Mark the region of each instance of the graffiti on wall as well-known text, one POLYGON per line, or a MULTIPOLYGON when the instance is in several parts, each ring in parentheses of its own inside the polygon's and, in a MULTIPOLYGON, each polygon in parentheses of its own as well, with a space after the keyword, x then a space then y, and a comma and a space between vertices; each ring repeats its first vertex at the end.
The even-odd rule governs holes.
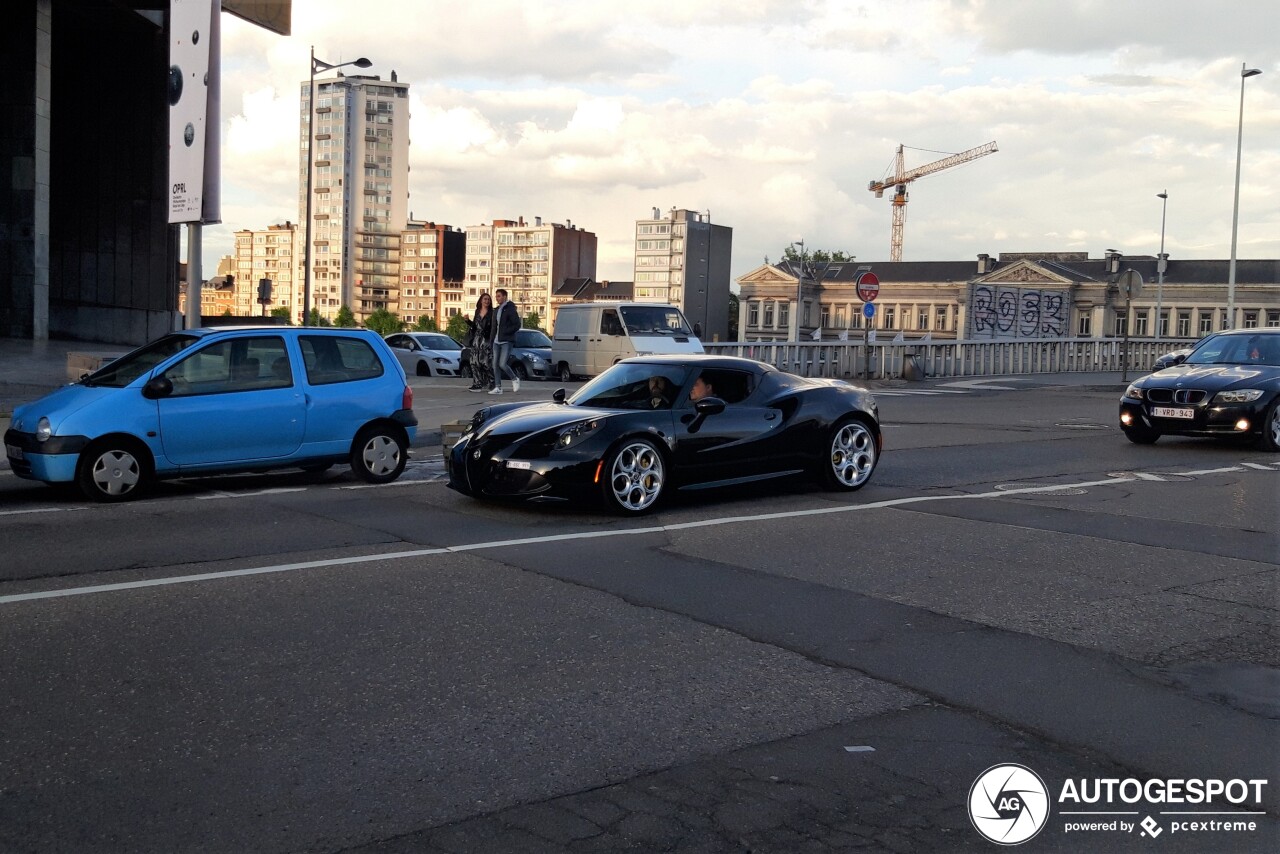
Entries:
POLYGON ((1068 331, 1069 295, 1068 290, 1027 289, 997 285, 977 284, 970 287, 967 338, 1032 338, 1065 337, 1068 331))

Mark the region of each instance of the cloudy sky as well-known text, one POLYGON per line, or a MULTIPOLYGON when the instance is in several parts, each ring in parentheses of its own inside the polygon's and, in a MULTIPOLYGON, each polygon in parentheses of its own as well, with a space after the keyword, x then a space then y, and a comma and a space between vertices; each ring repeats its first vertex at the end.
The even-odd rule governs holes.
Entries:
POLYGON ((1173 259, 1229 257, 1242 62, 1265 72, 1245 81, 1244 143, 1238 258, 1280 257, 1280 3, 1178 0, 711 0, 666 4, 608 0, 485 0, 476 4, 427 0, 294 0, 293 35, 284 38, 223 15, 223 225, 205 229, 206 270, 231 251, 233 231, 297 219, 298 95, 311 47, 330 63, 370 56, 373 73, 411 83, 411 210, 416 217, 464 227, 502 217, 570 221, 599 236, 598 279, 631 279, 634 221, 673 207, 710 211, 712 221, 733 226, 735 278, 802 237, 809 248, 840 249, 870 263, 889 259, 891 211, 888 196, 877 200, 866 185, 890 172, 897 145, 905 144, 908 169, 995 140, 999 152, 910 183, 903 260, 953 260, 1003 252, 1063 250, 1155 254, 1160 246, 1161 190, 1169 191, 1165 244, 1173 259))

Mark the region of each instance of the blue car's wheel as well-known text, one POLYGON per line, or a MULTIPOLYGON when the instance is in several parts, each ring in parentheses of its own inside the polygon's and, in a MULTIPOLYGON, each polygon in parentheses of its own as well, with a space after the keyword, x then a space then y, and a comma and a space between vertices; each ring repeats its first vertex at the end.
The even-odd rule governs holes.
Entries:
POLYGON ((403 471, 407 461, 407 447, 403 435, 393 427, 374 425, 361 431, 353 444, 350 458, 350 462, 354 475, 369 483, 384 484, 396 480, 403 471))
POLYGON ((828 462, 824 469, 824 480, 831 489, 856 491, 869 481, 877 462, 877 447, 874 435, 864 422, 854 418, 838 423, 831 431, 828 449, 828 462))
POLYGON ((151 480, 150 458, 145 449, 137 443, 126 438, 107 438, 93 443, 81 453, 77 473, 77 484, 84 495, 92 500, 103 502, 115 502, 133 499, 143 493, 151 480))
POLYGON ((637 438, 625 441, 606 459, 604 469, 607 475, 602 484, 605 499, 612 509, 626 515, 641 515, 654 509, 662 495, 666 480, 665 463, 662 454, 652 442, 646 439, 637 438))

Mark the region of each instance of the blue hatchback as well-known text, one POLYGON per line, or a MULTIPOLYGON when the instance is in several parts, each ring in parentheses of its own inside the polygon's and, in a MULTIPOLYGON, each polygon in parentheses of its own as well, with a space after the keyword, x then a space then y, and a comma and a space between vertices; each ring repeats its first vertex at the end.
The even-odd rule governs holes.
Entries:
POLYGON ((402 473, 417 424, 412 409, 412 394, 402 368, 380 335, 356 329, 227 327, 190 330, 167 335, 114 361, 78 382, 16 409, 4 438, 6 454, 15 475, 50 483, 75 482, 88 497, 106 502, 135 498, 155 478, 293 467, 320 470, 347 460, 358 477, 373 483, 390 483, 402 473))

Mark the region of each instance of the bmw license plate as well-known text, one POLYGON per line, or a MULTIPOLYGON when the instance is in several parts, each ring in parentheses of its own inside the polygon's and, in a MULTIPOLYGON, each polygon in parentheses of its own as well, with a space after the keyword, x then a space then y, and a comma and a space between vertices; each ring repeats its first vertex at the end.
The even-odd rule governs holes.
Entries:
POLYGON ((14 459, 24 459, 24 454, 23 449, 13 445, 6 444, 5 449, 7 456, 14 459))
POLYGON ((507 460, 506 465, 509 469, 524 470, 531 470, 532 466, 531 462, 527 461, 511 460, 507 460))
POLYGON ((1153 416, 1162 418, 1181 419, 1193 419, 1195 415, 1195 410, 1191 408, 1169 407, 1153 407, 1151 411, 1153 416))

